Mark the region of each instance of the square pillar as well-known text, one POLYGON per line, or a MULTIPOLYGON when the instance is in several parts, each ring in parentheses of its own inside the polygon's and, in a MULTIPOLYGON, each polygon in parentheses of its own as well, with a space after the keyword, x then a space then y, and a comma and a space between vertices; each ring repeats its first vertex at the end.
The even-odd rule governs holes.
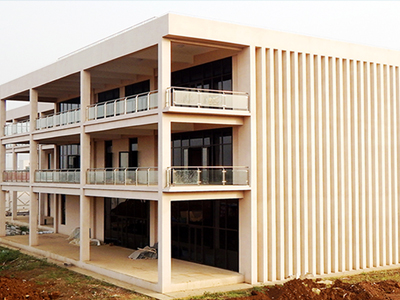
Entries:
POLYGON ((90 221, 91 211, 90 207, 91 202, 91 198, 83 195, 81 195, 80 200, 80 261, 89 261, 90 259, 90 237, 89 233, 90 229, 90 221))
POLYGON ((86 171, 90 168, 91 154, 91 146, 90 135, 86 133, 83 124, 86 119, 86 108, 90 105, 91 95, 91 76, 89 71, 81 70, 80 77, 81 113, 80 142, 81 155, 80 160, 80 187, 81 185, 80 194, 80 261, 90 261, 90 238, 89 234, 91 222, 91 198, 86 196, 85 195, 84 187, 86 183, 86 171))
POLYGON ((233 165, 245 166, 249 166, 251 191, 244 192, 244 198, 239 201, 239 230, 240 234, 239 239, 239 272, 243 274, 247 283, 254 284, 258 281, 257 224, 257 166, 259 162, 257 160, 257 129, 256 116, 257 112, 256 105, 256 51, 255 47, 251 46, 242 50, 237 57, 237 71, 238 79, 237 86, 238 90, 249 94, 251 118, 244 118, 244 124, 238 127, 237 132, 237 141, 241 141, 233 151, 235 152, 233 165))
POLYGON ((12 220, 15 220, 17 216, 18 206, 18 192, 16 191, 11 191, 10 195, 11 199, 11 206, 12 220))
POLYGON ((38 92, 34 89, 30 89, 30 148, 30 187, 30 200, 29 223, 29 245, 32 246, 38 245, 38 208, 39 210, 38 194, 33 192, 32 184, 34 183, 35 173, 38 168, 39 159, 38 150, 38 144, 33 138, 33 133, 35 129, 35 122, 37 117, 38 109, 38 92))
MULTIPOLYGON (((6 212, 6 193, 0 189, 0 236, 5 236, 6 234, 6 218, 5 220, 6 212)), ((0 103, 0 124, 1 128, 0 133, 0 137, 4 136, 4 127, 6 120, 6 101, 2 99, 0 103)), ((1 181, 3 181, 3 172, 6 168, 5 169, 6 163, 6 150, 5 145, 0 144, 0 163, 1 181)))
POLYGON ((166 179, 166 172, 168 167, 171 166, 171 123, 167 116, 161 112, 165 105, 166 89, 170 86, 171 76, 171 41, 162 38, 158 45, 158 96, 159 104, 158 127, 158 285, 157 290, 162 293, 167 292, 171 285, 171 209, 170 200, 163 195, 163 190, 167 184, 166 179))

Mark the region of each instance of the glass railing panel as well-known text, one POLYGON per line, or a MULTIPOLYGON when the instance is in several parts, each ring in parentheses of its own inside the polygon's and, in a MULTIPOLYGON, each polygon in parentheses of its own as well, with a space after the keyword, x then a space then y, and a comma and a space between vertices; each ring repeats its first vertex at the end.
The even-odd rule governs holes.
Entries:
POLYGON ((106 105, 106 117, 110 117, 115 115, 114 112, 114 102, 108 102, 104 105, 106 105))
POLYGON ((249 173, 247 167, 173 167, 168 169, 169 178, 168 180, 171 185, 249 185, 249 173))
POLYGON ((104 104, 101 104, 97 105, 97 113, 96 117, 97 119, 102 118, 104 118, 104 104))
POLYGON ((216 109, 249 111, 249 99, 247 94, 238 92, 214 90, 210 90, 189 88, 171 88, 167 90, 167 105, 189 107, 207 108, 216 109))
POLYGON ((136 169, 127 169, 126 172, 126 176, 125 183, 128 185, 135 185, 136 183, 136 169))
POLYGON ((142 95, 137 97, 137 111, 143 111, 148 110, 148 99, 147 95, 142 95))
POLYGON ((199 173, 196 167, 196 169, 191 168, 193 169, 182 169, 176 170, 174 169, 172 173, 172 184, 179 185, 197 185, 199 180, 199 173))
POLYGON ((92 120, 96 119, 96 107, 94 106, 90 107, 89 106, 88 113, 88 120, 92 120))
POLYGON ((60 126, 61 125, 60 116, 61 115, 55 115, 54 118, 54 126, 60 126))
POLYGON ((248 105, 248 96, 246 95, 225 95, 225 99, 226 107, 233 110, 238 110, 247 111, 249 110, 248 105))
POLYGON ((149 109, 156 109, 158 106, 158 93, 151 93, 149 96, 149 109))
POLYGON ((157 185, 158 183, 158 170, 154 169, 150 169, 152 170, 149 170, 148 183, 150 185, 157 185))
POLYGON ((106 170, 105 173, 105 184, 114 184, 114 174, 115 174, 114 170, 106 170))
POLYGON ((133 98, 127 98, 126 103, 126 113, 131 113, 136 112, 136 97, 131 97, 133 98))
POLYGON ((173 101, 174 105, 189 106, 198 106, 199 101, 198 100, 198 93, 186 91, 173 90, 173 101))
POLYGON ((125 114, 134 113, 140 111, 147 111, 158 107, 158 97, 157 92, 151 92, 129 96, 125 98, 117 99, 109 101, 105 103, 98 103, 94 105, 88 107, 88 120, 93 120, 103 118, 112 117, 125 114))
POLYGON ((5 170, 7 171, 3 171, 3 181, 6 182, 29 182, 29 170, 5 170))
POLYGON ((158 181, 158 173, 156 168, 118 168, 114 169, 89 169, 87 173, 87 183, 90 184, 121 185, 157 185, 158 181))
POLYGON ((140 185, 147 185, 148 183, 148 170, 146 169, 138 169, 137 172, 137 184, 140 185))
POLYGON ((119 115, 124 114, 125 110, 125 102, 127 101, 123 100, 119 100, 121 101, 116 101, 115 106, 116 104, 116 115, 119 115))

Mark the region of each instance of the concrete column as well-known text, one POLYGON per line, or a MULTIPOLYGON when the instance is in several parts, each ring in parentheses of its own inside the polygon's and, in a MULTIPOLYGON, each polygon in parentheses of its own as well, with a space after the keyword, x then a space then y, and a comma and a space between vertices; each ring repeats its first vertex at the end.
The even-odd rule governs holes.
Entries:
MULTIPOLYGON (((10 191, 11 203, 12 220, 15 220, 17 216, 17 209, 18 195, 17 191, 10 191)), ((15 148, 13 147, 12 157, 13 165, 13 170, 17 170, 18 168, 18 155, 16 151, 15 153, 15 148)))
POLYGON ((150 201, 150 215, 149 242, 150 245, 153 246, 157 240, 157 231, 158 233, 157 226, 157 209, 158 209, 156 201, 150 201))
MULTIPOLYGON (((1 189, 0 190, 0 236, 5 236, 6 234, 6 229, 5 231, 6 223, 5 215, 6 203, 6 192, 1 189)), ((0 137, 4 136, 4 127, 6 120, 6 102, 5 100, 1 100, 0 107, 0 126, 1 128, 0 133, 0 137)), ((6 150, 5 145, 0 144, 0 163, 1 181, 3 181, 2 175, 6 165, 6 150)))
POLYGON ((245 166, 249 166, 251 191, 244 192, 244 198, 239 201, 239 228, 241 229, 239 234, 239 272, 244 274, 246 282, 253 284, 258 281, 257 266, 258 268, 257 257, 257 164, 257 151, 256 94, 256 62, 255 58, 256 52, 254 47, 248 47, 238 54, 237 67, 237 74, 239 79, 237 84, 238 90, 249 93, 251 117, 245 118, 242 126, 238 127, 238 140, 240 143, 237 149, 237 155, 234 155, 234 165, 245 166))
POLYGON ((90 168, 91 150, 90 135, 85 133, 85 129, 83 125, 86 119, 86 107, 90 106, 91 94, 91 81, 90 72, 83 70, 81 73, 81 115, 80 150, 81 148, 80 164, 81 176, 80 181, 81 185, 80 196, 80 261, 86 261, 90 260, 90 239, 89 234, 91 221, 90 204, 90 197, 85 196, 84 186, 86 183, 86 171, 90 168))
POLYGON ((33 192, 33 188, 32 184, 34 183, 35 172, 38 168, 39 157, 38 156, 38 144, 33 138, 33 132, 35 128, 35 122, 37 117, 38 109, 38 94, 37 90, 30 89, 30 106, 31 110, 30 115, 30 175, 30 202, 29 225, 29 245, 31 246, 38 245, 38 236, 37 232, 38 226, 38 210, 39 206, 38 199, 38 194, 33 192))
POLYGON ((257 108, 257 128, 259 129, 257 132, 257 152, 258 162, 257 167, 258 176, 257 180, 258 186, 257 194, 258 230, 258 234, 257 238, 258 244, 258 282, 264 282, 268 281, 268 257, 267 253, 268 245, 267 223, 268 219, 267 201, 266 200, 268 195, 267 188, 267 156, 267 141, 265 138, 267 135, 267 91, 265 84, 267 80, 266 59, 266 48, 257 48, 256 53, 257 91, 256 89, 258 102, 256 102, 257 108))
POLYGON ((90 227, 90 218, 91 212, 90 208, 91 198, 86 196, 81 195, 80 200, 80 261, 89 261, 90 259, 90 239, 89 235, 90 227))
POLYGON ((59 207, 58 202, 59 204, 58 198, 59 198, 58 194, 53 194, 52 200, 52 204, 54 209, 52 211, 52 215, 54 219, 53 220, 53 225, 54 233, 58 233, 59 223, 58 221, 59 217, 59 207))
POLYGON ((171 284, 171 211, 170 200, 163 197, 163 189, 166 185, 166 170, 171 164, 171 123, 161 110, 165 105, 165 94, 166 88, 170 86, 171 68, 171 44, 169 40, 163 39, 158 43, 158 86, 159 104, 158 133, 158 195, 158 247, 159 251, 158 256, 158 292, 167 292, 171 284))

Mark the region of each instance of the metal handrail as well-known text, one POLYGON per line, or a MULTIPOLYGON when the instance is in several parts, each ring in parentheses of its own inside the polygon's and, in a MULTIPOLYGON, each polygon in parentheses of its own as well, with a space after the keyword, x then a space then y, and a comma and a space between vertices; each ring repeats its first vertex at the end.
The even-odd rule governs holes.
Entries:
POLYGON ((47 128, 51 128, 65 125, 78 123, 82 120, 80 120, 80 116, 78 113, 80 112, 80 108, 75 108, 77 109, 73 109, 52 114, 47 115, 43 117, 36 119, 36 129, 39 130, 47 128), (66 115, 68 119, 68 115, 72 115, 72 113, 78 114, 78 118, 77 119, 76 117, 74 122, 69 122, 67 119, 67 122, 60 122, 57 125, 55 121, 54 122, 55 117, 59 116, 61 117, 64 115, 66 115), (46 126, 41 126, 41 122, 46 119, 46 126), (53 120, 52 124, 49 125, 49 119, 53 120))
POLYGON ((119 115, 123 115, 140 111, 147 111, 158 108, 158 105, 152 106, 150 102, 150 96, 159 92, 155 90, 151 91, 134 95, 124 97, 111 100, 104 102, 97 103, 90 105, 86 108, 87 112, 87 120, 95 120, 101 118, 114 117, 119 115), (138 106, 138 99, 144 96, 147 96, 147 100, 144 109, 138 106), (128 108, 127 101, 135 98, 135 107, 131 112, 128 108), (103 106, 103 111, 100 117, 98 115, 99 107, 103 106), (94 116, 90 116, 90 109, 94 109, 94 116), (107 109, 112 107, 112 113, 108 113, 107 109), (122 109, 120 112, 118 108, 122 109), (117 106, 121 104, 121 107, 117 106))
POLYGON ((152 171, 157 172, 159 168, 155 167, 139 167, 137 168, 91 168, 87 170, 87 176, 86 180, 87 184, 100 184, 105 185, 109 184, 116 185, 151 185, 152 181, 150 180, 152 171), (142 184, 139 178, 139 172, 143 172, 145 170, 147 179, 145 184, 142 184), (97 174, 101 174, 102 180, 93 179, 90 177, 97 177, 97 174), (112 175, 111 180, 107 179, 107 174, 111 173, 112 175), (130 176, 130 172, 133 172, 134 176, 130 176), (122 172, 123 176, 119 176, 122 172))
POLYGON ((174 166, 167 168, 167 186, 184 185, 239 185, 249 185, 249 167, 243 166, 174 166), (208 182, 203 180, 202 175, 208 170, 218 170, 219 168, 221 171, 221 177, 220 184, 212 184, 208 182), (228 181, 227 174, 227 170, 232 170, 232 177, 234 176, 233 172, 236 170, 245 172, 245 176, 246 178, 244 182, 237 182, 236 184, 232 178, 232 182, 228 181), (174 179, 178 174, 179 170, 187 171, 191 170, 197 172, 195 173, 192 172, 186 179, 188 180, 186 182, 182 181, 181 183, 175 181, 174 179))
POLYGON ((80 169, 45 169, 43 170, 36 170, 35 173, 35 182, 56 183, 80 183, 80 169), (62 176, 59 175, 57 179, 56 173, 57 174, 73 174, 72 180, 69 180, 69 176, 67 180, 63 180, 62 176), (50 178, 46 176, 44 179, 41 175, 43 174, 51 174, 50 178))
POLYGON ((199 108, 202 107, 209 108, 217 108, 225 110, 226 109, 235 110, 235 108, 227 106, 226 96, 244 96, 247 98, 246 109, 239 109, 249 111, 250 105, 250 101, 248 93, 244 92, 230 91, 224 90, 202 89, 198 88, 176 87, 170 87, 166 89, 166 107, 174 106, 178 105, 183 106, 187 106, 191 107, 195 106, 199 108), (195 105, 184 104, 182 103, 175 103, 174 91, 185 91, 193 93, 202 94, 210 94, 210 96, 213 94, 218 94, 223 96, 224 101, 222 105, 216 105, 213 107, 213 105, 201 103, 199 100, 195 105))
POLYGON ((27 133, 30 132, 30 120, 24 120, 26 121, 22 121, 15 123, 9 123, 4 125, 4 135, 6 136, 23 133, 27 133), (18 132, 18 129, 20 129, 20 132, 18 132))
POLYGON ((4 170, 3 173, 3 181, 6 182, 29 182, 30 180, 30 176, 29 170, 4 170), (21 174, 20 176, 17 174, 21 174))

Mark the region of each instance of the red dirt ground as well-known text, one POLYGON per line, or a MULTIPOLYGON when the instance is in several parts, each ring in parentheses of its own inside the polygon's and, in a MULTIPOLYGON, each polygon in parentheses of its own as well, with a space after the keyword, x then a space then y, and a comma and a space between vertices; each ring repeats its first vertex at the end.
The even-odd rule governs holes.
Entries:
MULTIPOLYGON (((334 300, 338 299, 357 300, 381 300, 400 299, 400 285, 398 282, 391 280, 376 282, 369 282, 365 281, 354 284, 347 283, 337 280, 331 285, 327 285, 308 279, 301 280, 296 279, 286 282, 283 286, 278 285, 264 288, 257 291, 252 291, 251 296, 238 298, 231 298, 228 300, 290 300, 295 299, 306 300, 310 299, 317 300, 334 300)), ((7 300, 20 300, 18 299, 41 300, 65 299, 58 291, 52 292, 47 292, 45 285, 38 286, 28 281, 16 278, 0 277, 0 299, 7 300)))
POLYGON ((265 287, 262 291, 253 291, 251 296, 243 298, 233 298, 230 300, 275 300, 308 299, 323 300, 327 299, 332 300, 340 299, 359 300, 373 300, 400 299, 400 286, 398 282, 391 280, 376 282, 369 282, 365 281, 355 284, 345 283, 339 280, 335 280, 333 284, 328 286, 322 283, 318 283, 310 279, 301 280, 297 278, 286 283, 282 286, 265 287))
POLYGON ((39 289, 27 281, 19 279, 14 278, 0 277, 0 299, 7 300, 20 300, 18 299, 40 300, 44 299, 45 300, 57 299, 59 295, 57 292, 53 293, 49 293, 39 289))

